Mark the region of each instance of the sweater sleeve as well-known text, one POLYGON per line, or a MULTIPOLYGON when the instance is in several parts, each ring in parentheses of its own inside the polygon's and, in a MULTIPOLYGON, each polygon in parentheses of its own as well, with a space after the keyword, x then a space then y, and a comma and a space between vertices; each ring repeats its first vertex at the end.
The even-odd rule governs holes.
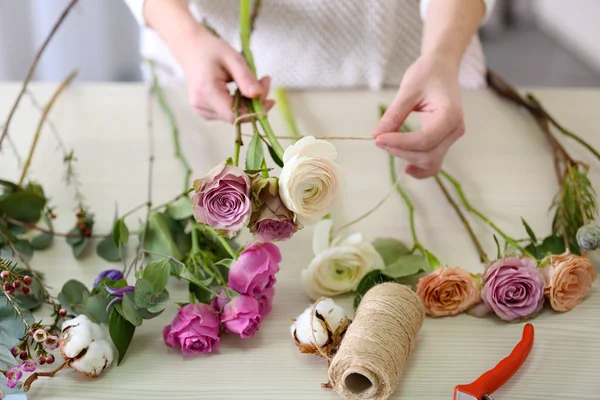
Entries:
POLYGON ((129 8, 134 17, 140 26, 146 27, 146 22, 144 16, 143 11, 145 0, 124 0, 125 3, 129 8))
MULTIPOLYGON (((483 19, 482 24, 486 22, 490 17, 495 5, 496 1, 497 0, 482 0, 485 6, 485 15, 483 19)), ((426 15, 427 7, 429 6, 430 0, 421 0, 420 3, 420 12, 422 20, 426 20, 426 15)))

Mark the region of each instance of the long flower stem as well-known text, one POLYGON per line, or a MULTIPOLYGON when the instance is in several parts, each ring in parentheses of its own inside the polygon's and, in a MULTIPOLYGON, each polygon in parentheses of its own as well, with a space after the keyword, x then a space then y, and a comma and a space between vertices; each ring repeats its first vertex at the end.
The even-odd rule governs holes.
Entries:
POLYGON ((303 136, 300 133, 291 109, 285 89, 282 87, 276 87, 276 101, 279 107, 290 132, 291 136, 299 139, 303 136))
MULTIPOLYGON (((69 234, 65 233, 57 232, 51 229, 46 229, 33 224, 25 223, 6 216, 5 220, 10 223, 24 228, 35 230, 40 232, 45 233, 51 234, 55 236, 69 238, 79 238, 81 234, 69 234)), ((103 239, 111 235, 109 234, 107 235, 93 235, 89 238, 103 239)))
POLYGON ((178 158, 185 171, 184 191, 190 187, 190 179, 192 172, 190 165, 184 155, 181 148, 180 141, 179 129, 172 110, 167 100, 161 87, 155 70, 155 66, 153 61, 147 58, 147 62, 153 78, 153 87, 160 105, 166 115, 171 127, 175 154, 176 158, 178 158))
POLYGON ((68 365, 68 361, 66 361, 63 363, 55 369, 51 371, 47 372, 36 372, 32 374, 32 375, 28 377, 23 386, 23 390, 24 392, 28 392, 32 383, 36 381, 39 377, 52 377, 55 375, 68 365))
POLYGON ((490 260, 487 255, 483 249, 472 228, 461 209, 451 196, 443 183, 440 178, 436 175, 435 179, 438 185, 446 198, 456 212, 460 219, 463 225, 467 231, 478 253, 481 262, 486 263, 490 260))
POLYGON ((464 192, 460 183, 446 171, 442 169, 441 173, 443 177, 449 181, 454 188, 458 195, 463 205, 467 210, 475 215, 490 227, 501 236, 504 240, 513 244, 523 253, 533 257, 527 250, 518 243, 518 241, 512 238, 505 233, 493 222, 478 210, 473 207, 468 200, 464 192))
POLYGON ((41 46, 37 52, 24 80, 20 91, 10 111, 3 128, 2 134, 0 137, 0 150, 2 147, 2 143, 4 139, 8 134, 9 125, 17 108, 19 103, 27 88, 27 86, 35 71, 38 63, 43 53, 56 32, 78 0, 71 0, 59 17, 41 46))
POLYGON ((414 206, 406 193, 398 182, 398 180, 395 165, 395 158, 393 155, 389 155, 389 165, 391 181, 395 186, 396 190, 399 194, 405 203, 408 209, 409 213, 410 228, 413 241, 413 251, 416 249, 422 249, 423 247, 420 243, 416 231, 414 217, 414 206))
POLYGON ((32 144, 31 145, 28 157, 24 165, 18 185, 21 186, 23 183, 32 160, 44 123, 50 110, 58 97, 62 92, 78 74, 78 71, 73 71, 63 80, 46 105, 43 112, 37 127, 32 144))
POLYGON ((3 287, 2 286, 2 291, 7 300, 10 304, 13 309, 14 309, 21 319, 27 329, 27 333, 31 331, 31 327, 27 320, 25 318, 20 309, 16 304, 13 299, 11 295, 10 295, 5 291, 3 287))
MULTIPOLYGON (((240 0, 240 35, 242 47, 242 53, 251 71, 256 75, 256 69, 250 45, 250 39, 252 27, 252 17, 250 9, 250 0, 240 0)), ((260 98, 255 98, 251 100, 254 111, 259 115, 258 119, 268 139, 270 144, 274 151, 280 159, 283 159, 283 155, 284 151, 276 137, 272 128, 266 116, 266 112, 260 98)))
POLYGON ((239 110, 241 99, 241 94, 239 90, 236 91, 234 98, 233 112, 235 119, 235 133, 236 131, 234 146, 234 165, 239 167, 239 158, 242 144, 243 146, 242 138, 241 121, 238 120, 239 114, 239 110))

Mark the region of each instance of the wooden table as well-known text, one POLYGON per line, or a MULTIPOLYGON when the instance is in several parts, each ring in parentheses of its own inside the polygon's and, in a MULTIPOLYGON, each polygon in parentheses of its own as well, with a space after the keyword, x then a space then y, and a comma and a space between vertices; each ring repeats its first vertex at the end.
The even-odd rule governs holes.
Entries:
MULTIPOLYGON (((256 336, 245 341, 227 334, 220 353, 186 359, 163 345, 161 331, 174 315, 175 305, 137 330, 125 362, 94 381, 67 370, 53 379, 39 379, 28 396, 32 399, 279 399, 336 399, 338 394, 319 388, 326 379, 326 367, 319 358, 299 354, 289 335, 290 320, 310 304, 299 283, 300 270, 311 260, 311 228, 307 228, 281 247, 283 256, 274 309, 256 336)), ((549 148, 530 117, 486 91, 464 92, 467 133, 450 151, 445 167, 461 180, 470 200, 512 236, 525 236, 519 219, 522 215, 540 235, 550 232, 549 204, 557 189, 549 148)), ((115 206, 124 211, 146 201, 147 183, 148 136, 146 125, 148 88, 142 85, 84 84, 71 87, 59 100, 50 116, 68 147, 75 150, 78 171, 88 203, 97 216, 96 232, 107 232, 111 227, 115 206)), ((498 399, 599 399, 600 387, 598 368, 600 364, 600 295, 597 281, 590 298, 569 314, 546 311, 535 321, 537 343, 522 370, 494 396, 498 399)), ((454 385, 472 381, 509 353, 520 337, 523 324, 506 324, 493 319, 462 317, 426 320, 394 399, 437 400, 451 398, 454 385)), ((303 133, 321 136, 368 136, 378 117, 377 105, 391 101, 393 92, 291 93, 290 100, 303 133)), ((433 180, 416 181, 405 176, 402 182, 416 205, 418 231, 423 243, 448 265, 459 265, 474 272, 483 271, 476 254, 459 221, 433 180)), ((390 190, 387 156, 368 141, 336 141, 340 162, 350 178, 335 216, 338 227, 371 208, 390 190)), ((168 88, 166 93, 175 111, 181 131, 182 147, 198 177, 233 152, 233 129, 224 123, 203 121, 189 110, 185 88, 168 88)), ((556 118, 600 148, 600 125, 596 122, 600 91, 576 90, 534 90, 556 118)), ((63 185, 64 166, 54 138, 46 126, 31 169, 31 178, 41 181, 57 210, 56 230, 67 231, 73 222, 73 193, 63 185)), ((111 266, 91 252, 81 261, 74 260, 66 243, 59 240, 50 250, 36 253, 32 264, 46 273, 48 283, 58 290, 68 277, 91 283, 98 272, 111 266)), ((174 159, 171 131, 162 111, 154 106, 156 164, 153 180, 154 204, 168 200, 181 191, 183 174, 178 160, 174 159)), ((347 233, 360 231, 369 239, 388 235, 410 242, 406 208, 395 194, 372 216, 349 229, 347 233)), ((25 97, 11 126, 11 134, 21 156, 27 152, 39 114, 25 97)), ((574 143, 564 139, 568 150, 592 164, 591 181, 600 189, 599 164, 574 143)), ((12 151, 6 149, 0 158, 1 178, 17 179, 18 173, 12 151)), ((0 115, 6 115, 19 87, 15 84, 0 85, 0 115)), ((490 230, 473 220, 474 227, 490 255, 496 254, 490 230)), ((41 102, 46 102, 55 86, 35 85, 31 88, 41 102)), ((169 291, 184 302, 187 294, 183 284, 170 283, 169 291)), ((284 122, 275 108, 270 119, 276 131, 286 133, 284 122)), ((351 300, 348 296, 340 301, 351 312, 351 300)), ((418 117, 408 121, 417 126, 418 117)))

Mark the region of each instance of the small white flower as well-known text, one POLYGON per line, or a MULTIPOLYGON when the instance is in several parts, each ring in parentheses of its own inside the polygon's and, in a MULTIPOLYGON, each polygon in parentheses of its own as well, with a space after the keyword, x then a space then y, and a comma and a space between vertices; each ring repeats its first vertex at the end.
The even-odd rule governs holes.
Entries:
POLYGON ((35 342, 40 343, 45 341, 47 337, 47 333, 45 330, 41 329, 37 329, 32 335, 35 342))
POLYGON ((330 219, 321 221, 314 227, 313 250, 315 256, 307 268, 301 271, 301 278, 305 291, 310 298, 314 300, 324 296, 334 296, 356 290, 359 283, 365 275, 371 271, 385 268, 384 261, 371 243, 363 239, 361 234, 357 233, 346 238, 337 238, 330 243, 330 236, 333 223, 330 219))
POLYGON ((74 319, 65 321, 62 326, 62 332, 60 342, 61 353, 70 366, 89 377, 96 377, 102 373, 112 362, 114 357, 114 350, 105 328, 98 324, 93 323, 84 315, 80 315, 74 319))
POLYGON ((284 165, 279 178, 279 190, 280 198, 288 209, 294 213, 298 224, 304 226, 313 224, 329 212, 339 197, 343 185, 344 175, 342 168, 334 161, 337 156, 336 148, 328 141, 316 139, 310 135, 299 140, 285 150, 283 158, 284 165))

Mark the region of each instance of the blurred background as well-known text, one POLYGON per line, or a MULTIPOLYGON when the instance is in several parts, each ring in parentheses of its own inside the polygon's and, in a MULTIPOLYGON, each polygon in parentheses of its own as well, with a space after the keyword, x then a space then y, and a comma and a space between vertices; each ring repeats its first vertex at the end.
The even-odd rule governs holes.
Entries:
MULTIPOLYGON (((495 70, 514 84, 522 86, 577 87, 596 87, 600 86, 600 0, 498 0, 493 16, 481 30, 480 34, 489 67, 495 70)), ((79 4, 60 29, 40 62, 35 79, 42 81, 56 81, 62 79, 65 71, 78 67, 81 72, 79 81, 140 81, 138 41, 138 26, 122 0, 80 0, 79 4)), ((67 0, 0 0, 0 80, 22 80, 36 51, 65 5, 67 0)))

